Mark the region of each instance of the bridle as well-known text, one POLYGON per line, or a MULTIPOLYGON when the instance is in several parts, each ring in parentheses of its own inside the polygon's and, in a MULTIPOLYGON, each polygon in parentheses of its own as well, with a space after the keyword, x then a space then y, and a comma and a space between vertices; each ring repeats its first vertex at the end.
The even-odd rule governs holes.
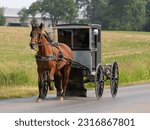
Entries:
POLYGON ((59 57, 56 56, 53 51, 53 47, 51 46, 55 46, 58 50, 60 55, 61 54, 63 53, 60 51, 59 45, 58 47, 57 43, 53 43, 49 36, 48 37, 48 33, 47 32, 43 30, 37 29, 38 30, 34 30, 39 32, 34 32, 37 34, 32 34, 32 33, 31 31, 30 37, 33 38, 33 35, 38 35, 38 37, 36 37, 35 42, 32 42, 32 40, 29 44, 31 48, 32 49, 36 51, 37 51, 36 55, 35 54, 35 59, 38 61, 44 62, 49 61, 56 60, 54 61, 62 60, 63 56, 59 57), (38 52, 39 51, 35 49, 34 46, 39 46, 37 47, 43 46, 45 45, 50 45, 52 49, 52 53, 47 56, 44 56, 38 53, 38 52), (48 43, 42 44, 41 38, 42 39, 43 36, 47 41, 47 42, 48 43))
POLYGON ((39 29, 38 28, 35 30, 36 32, 34 32, 39 34, 32 34, 33 33, 33 29, 32 32, 30 33, 30 36, 31 38, 34 38, 33 35, 38 35, 38 38, 36 37, 35 41, 34 42, 31 41, 29 44, 31 49, 35 50, 35 51, 38 51, 37 49, 34 48, 34 46, 38 46, 39 47, 44 45, 51 45, 51 43, 52 41, 49 40, 47 39, 48 37, 47 35, 49 34, 46 31, 44 31, 46 34, 44 34, 42 33, 42 30, 39 29), (46 44, 43 44, 41 42, 42 37, 44 36, 48 42, 46 44), (36 30, 38 30, 36 31, 36 30), (38 32, 37 32, 38 31, 38 32))

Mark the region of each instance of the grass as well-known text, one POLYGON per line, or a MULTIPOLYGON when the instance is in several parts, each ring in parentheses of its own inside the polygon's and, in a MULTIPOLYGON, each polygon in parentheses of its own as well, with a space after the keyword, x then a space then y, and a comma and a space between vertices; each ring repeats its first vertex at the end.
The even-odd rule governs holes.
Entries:
POLYGON ((31 96, 37 94, 37 92, 35 94, 35 90, 37 91, 37 83, 36 78, 37 80, 36 70, 36 66, 34 58, 34 52, 30 50, 28 42, 30 41, 29 36, 30 28, 2 27, 0 27, 0 75, 0 98, 7 98, 18 97, 31 96))
POLYGON ((1 56, 0 65, 0 86, 6 86, 31 85, 31 86, 36 84, 35 78, 37 77, 36 72, 36 66, 33 56, 34 58, 34 52, 31 51, 29 47, 29 33, 30 29, 28 28, 23 28, 5 27, 0 27, 0 58, 1 56))
POLYGON ((120 84, 129 84, 141 82, 150 82, 150 66, 149 68, 150 60, 150 33, 148 32, 114 32, 116 31, 109 32, 104 31, 103 33, 102 31, 103 52, 102 56, 103 58, 102 62, 106 63, 113 62, 111 61, 115 60, 119 63, 120 79, 120 84))
MULTIPOLYGON (((32 28, 12 27, 0 27, 0 84, 0 99, 5 98, 20 97, 38 95, 37 81, 37 77, 36 66, 34 56, 35 52, 30 49, 29 45, 30 39, 29 34, 32 28)), ((102 31, 102 64, 108 63, 112 63, 114 59, 119 63, 120 79, 120 85, 137 83, 150 82, 150 66, 149 68, 150 62, 150 33, 144 32, 132 32, 102 31)), ((89 83, 88 87, 91 86, 89 83)))
POLYGON ((30 86, 15 86, 11 87, 1 86, 0 89, 0 99, 4 99, 15 98, 13 97, 18 98, 29 96, 33 96, 38 95, 38 91, 36 87, 30 86))

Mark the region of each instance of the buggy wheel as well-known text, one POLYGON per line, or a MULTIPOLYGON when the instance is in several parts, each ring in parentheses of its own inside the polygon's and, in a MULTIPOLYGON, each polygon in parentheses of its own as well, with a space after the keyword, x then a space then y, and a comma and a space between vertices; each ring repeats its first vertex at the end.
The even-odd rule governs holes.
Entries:
POLYGON ((103 68, 101 64, 98 64, 96 69, 95 78, 95 93, 98 100, 102 97, 103 92, 104 88, 104 77, 103 68))
POLYGON ((111 72, 110 86, 111 93, 112 97, 115 97, 117 93, 118 89, 119 77, 119 70, 118 65, 116 61, 114 61, 112 65, 111 72))
POLYGON ((45 99, 47 95, 49 84, 48 79, 48 75, 46 71, 44 71, 43 74, 43 81, 42 94, 42 99, 45 99))

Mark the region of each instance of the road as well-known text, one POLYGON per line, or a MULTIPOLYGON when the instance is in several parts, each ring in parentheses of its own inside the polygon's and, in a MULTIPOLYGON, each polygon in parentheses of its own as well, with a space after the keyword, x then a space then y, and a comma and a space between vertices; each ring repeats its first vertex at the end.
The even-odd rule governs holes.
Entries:
POLYGON ((36 97, 25 98, 21 98, 5 100, 0 100, 0 112, 3 113, 118 113, 122 112, 129 113, 146 113, 150 112, 150 84, 145 84, 143 85, 138 85, 126 87, 121 87, 118 89, 118 93, 116 98, 112 98, 109 89, 105 89, 104 92, 103 97, 98 101, 95 96, 94 90, 88 90, 87 98, 73 97, 66 97, 64 101, 60 101, 54 96, 56 95, 47 95, 49 96, 45 100, 40 103, 35 103, 36 97))

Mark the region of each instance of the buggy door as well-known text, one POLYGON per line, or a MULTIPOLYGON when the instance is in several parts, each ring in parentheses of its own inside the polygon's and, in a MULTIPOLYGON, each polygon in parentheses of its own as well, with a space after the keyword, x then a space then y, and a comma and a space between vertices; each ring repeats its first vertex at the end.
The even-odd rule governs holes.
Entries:
POLYGON ((97 43, 96 45, 97 41, 97 35, 95 35, 94 29, 91 29, 91 49, 92 63, 92 71, 96 70, 97 60, 97 43))

